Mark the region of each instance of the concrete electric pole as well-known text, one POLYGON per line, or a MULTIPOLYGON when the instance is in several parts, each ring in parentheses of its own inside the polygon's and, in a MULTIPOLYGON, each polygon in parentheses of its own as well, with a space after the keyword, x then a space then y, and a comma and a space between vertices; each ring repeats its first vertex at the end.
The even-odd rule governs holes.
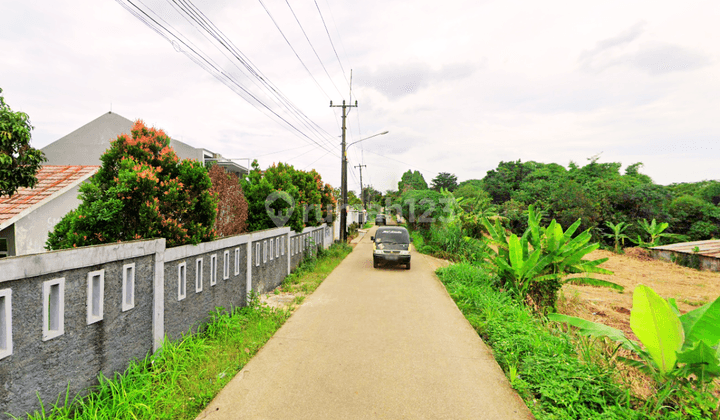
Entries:
POLYGON ((360 170, 360 185, 361 189, 360 189, 362 204, 363 202, 363 209, 367 210, 366 209, 366 203, 365 196, 363 192, 362 173, 362 169, 363 167, 367 167, 367 165, 360 164, 355 166, 355 168, 359 168, 360 170))
POLYGON ((346 118, 348 113, 347 108, 357 107, 357 100, 354 105, 346 105, 344 99, 342 105, 333 105, 332 101, 330 101, 330 107, 342 107, 342 143, 341 166, 341 198, 342 202, 340 205, 340 238, 341 242, 346 243, 347 239, 347 233, 346 229, 347 223, 347 167, 346 144, 346 118))

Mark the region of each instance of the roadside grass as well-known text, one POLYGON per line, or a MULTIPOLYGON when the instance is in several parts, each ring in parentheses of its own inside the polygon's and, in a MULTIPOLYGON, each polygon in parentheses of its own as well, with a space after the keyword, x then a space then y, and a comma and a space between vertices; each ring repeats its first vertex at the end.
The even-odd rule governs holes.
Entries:
POLYGON ((415 249, 422 253, 457 262, 462 261, 479 264, 485 260, 488 256, 488 247, 484 241, 464 235, 460 227, 451 227, 445 226, 440 229, 432 229, 425 231, 413 230, 409 229, 415 249))
POLYGON ((124 374, 116 373, 112 379, 98 375, 99 384, 84 398, 73 398, 67 394, 60 397, 60 404, 45 404, 41 411, 26 415, 28 419, 193 419, 258 351, 291 314, 287 311, 261 306, 254 297, 248 305, 228 313, 221 308, 210 314, 212 320, 197 334, 185 334, 181 340, 173 341, 165 340, 160 351, 141 360, 132 361, 124 374))
MULTIPOLYGON (((309 294, 315 291, 322 282, 352 250, 351 245, 337 243, 332 245, 326 250, 320 250, 317 255, 309 254, 301 263, 296 270, 284 279, 281 285, 281 291, 295 294, 300 293, 309 294)), ((296 303, 302 303, 301 299, 296 303)))
MULTIPOLYGON (((481 239, 476 243, 467 241, 463 236, 462 230, 445 225, 428 231, 411 231, 414 246, 418 251, 459 262, 449 267, 439 269, 437 273, 447 290, 467 319, 493 351, 494 356, 515 389, 538 419, 719 419, 717 394, 700 390, 693 386, 681 386, 667 399, 657 397, 660 385, 637 369, 617 361, 617 356, 632 357, 625 349, 617 349, 616 344, 604 339, 589 338, 564 325, 550 322, 515 300, 498 286, 497 279, 485 253, 487 245, 481 239)), ((558 307, 571 312, 582 306, 578 293, 567 295, 561 292, 558 297, 558 307)))
MULTIPOLYGON (((29 420, 102 419, 194 419, 220 391, 245 365, 274 334, 290 316, 292 310, 272 308, 260 303, 254 295, 248 305, 229 313, 222 308, 218 308, 210 314, 210 320, 195 334, 186 333, 181 340, 173 341, 166 340, 159 351, 140 360, 132 361, 124 374, 115 374, 113 378, 107 378, 102 374, 98 376, 99 384, 84 397, 74 397, 66 393, 51 403, 41 401, 42 407, 40 411, 21 417, 29 420)), ((297 288, 307 294, 315 290, 327 276, 353 249, 348 245, 334 244, 328 250, 306 259, 283 283, 283 287, 297 288)), ((296 296, 295 303, 300 305, 306 296, 296 296)))
POLYGON ((584 354, 580 358, 572 336, 543 322, 534 316, 530 310, 514 301, 507 293, 497 290, 494 286, 495 279, 489 270, 466 263, 460 263, 437 270, 438 275, 459 308, 484 341, 492 348, 496 359, 508 377, 513 388, 519 393, 537 419, 639 419, 650 418, 632 408, 634 401, 630 393, 616 382, 620 379, 615 372, 613 362, 598 349, 594 342, 586 341, 581 350, 584 354))

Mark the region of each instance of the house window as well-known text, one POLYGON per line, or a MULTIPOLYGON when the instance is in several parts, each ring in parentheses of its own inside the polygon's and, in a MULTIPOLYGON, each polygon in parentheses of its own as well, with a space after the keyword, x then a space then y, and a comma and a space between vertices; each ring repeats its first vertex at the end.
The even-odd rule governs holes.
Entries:
POLYGON ((281 239, 281 250, 280 248, 281 255, 286 255, 284 254, 285 248, 285 242, 286 237, 284 235, 281 239))
POLYGON ((185 299, 186 295, 186 262, 183 262, 178 265, 178 301, 185 299))
POLYGON ((103 320, 104 298, 104 270, 99 270, 88 273, 87 278, 87 325, 103 320))
MULTIPOLYGON (((280 247, 281 249, 280 242, 280 238, 276 238, 276 242, 275 257, 278 258, 279 258, 280 254, 280 247)), ((282 237, 283 239, 285 238, 283 237, 282 237)))
POLYGON ((11 299, 12 293, 11 289, 0 290, 0 360, 12 354, 13 349, 12 334, 12 303, 11 299))
POLYGON ((235 275, 239 275, 240 273, 240 248, 238 247, 239 248, 235 248, 235 258, 234 273, 235 275))
POLYGON ((256 243, 255 250, 255 264, 256 266, 260 266, 260 244, 258 243, 256 243))
POLYGON ((202 292, 203 290, 203 258, 197 258, 196 261, 196 284, 195 282, 196 293, 202 292))
POLYGON ((225 280, 229 279, 230 275, 230 252, 229 250, 225 250, 223 256, 223 279, 225 280))
POLYGON ((7 239, 5 238, 0 238, 0 258, 3 258, 8 256, 8 250, 7 239))
POLYGON ((123 312, 134 308, 134 303, 135 263, 131 263, 129 264, 124 264, 122 270, 123 274, 122 293, 122 303, 121 307, 123 312))
POLYGON ((43 341, 49 340, 64 334, 64 294, 65 278, 57 278, 59 279, 48 280, 43 283, 43 341))
POLYGON ((272 260, 273 260, 274 256, 274 241, 275 240, 271 239, 269 241, 269 259, 272 260))
POLYGON ((216 285, 217 279, 217 256, 218 255, 214 254, 210 256, 210 274, 211 276, 210 280, 211 286, 212 286, 216 285))
POLYGON ((267 261, 267 257, 268 245, 267 241, 263 241, 263 263, 266 263, 267 261))

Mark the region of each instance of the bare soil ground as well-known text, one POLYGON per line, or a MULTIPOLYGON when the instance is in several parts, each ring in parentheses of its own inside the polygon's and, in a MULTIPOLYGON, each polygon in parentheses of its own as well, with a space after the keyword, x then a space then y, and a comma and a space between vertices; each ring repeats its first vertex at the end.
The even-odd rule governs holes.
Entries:
MULTIPOLYGON (((574 285, 565 285, 561 291, 558 303, 558 311, 565 314, 608 325, 623 331, 628 338, 637 340, 630 327, 630 312, 632 308, 632 294, 637 285, 642 284, 651 288, 664 298, 675 298, 680 312, 684 313, 713 300, 720 296, 720 273, 696 270, 671 263, 652 259, 643 248, 628 248, 622 256, 609 251, 597 250, 587 256, 588 259, 610 258, 600 266, 614 272, 614 275, 593 275, 593 277, 617 283, 625 287, 624 293, 608 288, 574 285)), ((627 368, 623 375, 636 395, 647 397, 652 393, 651 381, 632 369, 627 368)))
POLYGON ((637 285, 643 284, 651 288, 664 298, 675 298, 680 312, 684 313, 713 300, 720 296, 720 273, 714 272, 700 271, 671 263, 652 259, 643 248, 628 248, 623 256, 609 251, 597 250, 587 256, 588 259, 610 258, 600 266, 614 272, 614 275, 592 275, 595 277, 622 285, 626 288, 622 293, 608 288, 574 285, 567 285, 563 287, 561 298, 564 304, 559 308, 562 312, 596 322, 600 322, 622 330, 628 335, 634 338, 630 329, 629 317, 632 306, 632 293, 637 285))

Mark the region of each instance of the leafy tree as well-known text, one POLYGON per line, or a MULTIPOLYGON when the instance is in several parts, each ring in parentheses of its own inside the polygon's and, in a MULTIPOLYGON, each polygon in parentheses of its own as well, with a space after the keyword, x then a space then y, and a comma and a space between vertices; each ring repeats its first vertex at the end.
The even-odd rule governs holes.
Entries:
POLYGON ((429 229, 433 224, 441 222, 450 215, 449 202, 444 198, 442 193, 432 190, 424 189, 426 190, 409 190, 401 195, 402 209, 402 216, 413 229, 429 229))
POLYGON ((477 179, 471 179, 460 182, 458 185, 458 189, 463 187, 468 186, 476 188, 483 188, 484 182, 483 184, 483 180, 477 179))
POLYGON ((648 176, 644 174, 639 173, 639 169, 643 166, 643 163, 637 162, 627 167, 625 171, 625 176, 632 177, 643 183, 648 184, 652 184, 652 179, 648 176))
POLYGON ((401 180, 398 184, 398 190, 401 194, 409 190, 425 190, 429 188, 421 173, 417 171, 408 170, 402 175, 401 180))
POLYGON ((354 191, 350 190, 349 192, 348 190, 348 205, 353 206, 362 206, 362 200, 356 195, 354 191))
POLYGON ((382 194, 380 191, 376 190, 371 186, 367 186, 363 188, 363 196, 366 204, 373 203, 380 203, 382 198, 382 194))
POLYGON ((669 206, 669 212, 673 219, 672 232, 687 235, 689 240, 693 241, 710 239, 720 233, 720 208, 696 196, 685 195, 674 199, 669 206))
MULTIPOLYGON (((619 169, 622 165, 618 162, 606 163, 598 163, 599 155, 597 155, 587 159, 591 162, 583 167, 579 167, 575 162, 570 162, 568 173, 569 177, 582 185, 586 184, 597 179, 607 179, 616 177, 620 177, 619 169)), ((642 165, 641 163, 630 166, 637 168, 642 165)))
POLYGON ((458 186, 457 180, 457 176, 453 174, 445 172, 441 172, 431 181, 431 188, 437 191, 441 191, 443 189, 453 192, 458 186))
POLYGON ((329 207, 334 208, 336 201, 335 194, 331 186, 323 183, 319 174, 313 170, 309 172, 297 170, 291 165, 284 163, 274 164, 265 171, 261 170, 257 161, 253 161, 250 172, 241 182, 242 188, 249 203, 248 230, 254 231, 273 228, 279 225, 287 225, 297 232, 301 231, 307 226, 318 225, 326 220, 332 223, 333 213, 329 207), (272 213, 275 220, 269 216, 268 211, 272 213))
POLYGON ((5 102, 0 87, 0 196, 12 196, 21 187, 33 188, 37 182, 36 174, 42 164, 46 159, 42 151, 30 147, 31 133, 32 127, 27 114, 22 112, 14 112, 5 102))
POLYGON ((549 213, 550 217, 557 220, 561 225, 570 226, 577 220, 581 221, 580 230, 586 230, 591 229, 597 226, 599 222, 599 213, 595 202, 576 181, 568 180, 570 181, 558 185, 550 198, 550 208, 549 213))
POLYGON ((227 173, 224 168, 218 165, 212 165, 209 171, 209 175, 212 183, 211 191, 218 200, 217 215, 215 222, 215 229, 218 236, 230 236, 240 234, 246 231, 247 227, 248 209, 248 204, 245 198, 237 175, 233 173, 227 173))
POLYGON ((512 192, 518 190, 523 180, 534 170, 534 162, 529 162, 523 163, 519 160, 515 162, 500 162, 496 170, 489 170, 483 180, 484 189, 491 195, 494 204, 501 204, 511 199, 512 192))
POLYGON ((119 135, 108 150, 101 156, 102 166, 89 183, 82 184, 80 188, 82 202, 77 209, 68 213, 49 235, 46 247, 52 250, 145 238, 166 238, 168 247, 213 240, 217 203, 210 190, 212 181, 202 163, 190 160, 179 161, 170 145, 170 138, 161 130, 146 127, 142 120, 137 120, 132 128, 130 137, 126 134, 119 135))
POLYGON ((697 195, 701 198, 717 206, 720 205, 720 182, 716 181, 709 181, 706 185, 700 188, 697 195))

